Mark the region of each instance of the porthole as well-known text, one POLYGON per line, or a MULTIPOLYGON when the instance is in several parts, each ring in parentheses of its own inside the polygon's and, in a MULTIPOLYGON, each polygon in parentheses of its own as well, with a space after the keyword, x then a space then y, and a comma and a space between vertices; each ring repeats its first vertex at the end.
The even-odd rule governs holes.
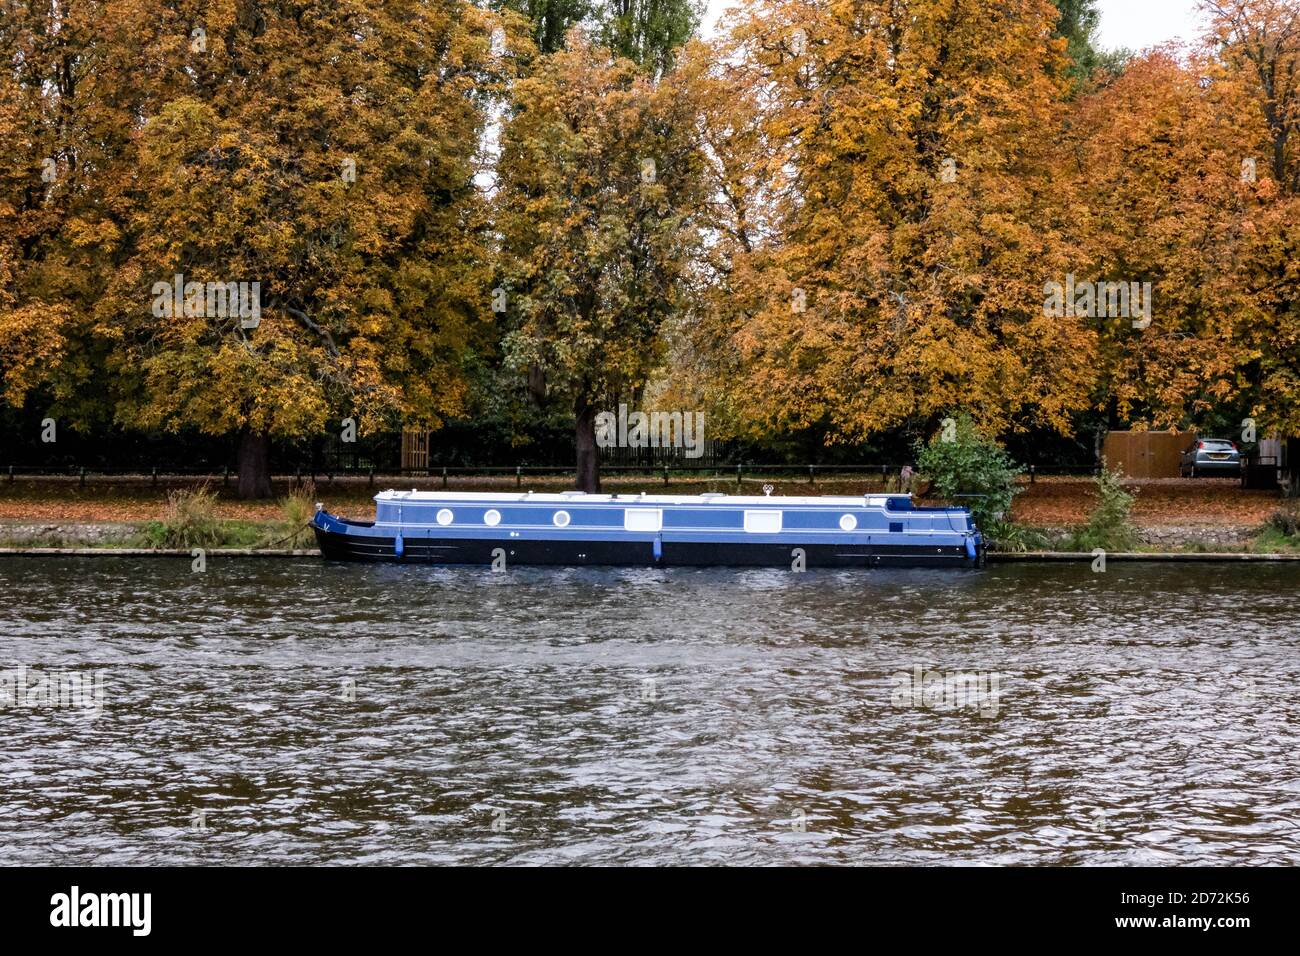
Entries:
POLYGON ((844 514, 839 520, 839 525, 842 530, 848 532, 854 531, 857 527, 857 521, 855 516, 851 514, 844 514))
POLYGON ((436 520, 439 525, 444 526, 452 524, 454 517, 453 512, 448 509, 444 508, 437 511, 436 520))
POLYGON ((562 528, 567 527, 570 523, 571 518, 569 512, 561 510, 555 513, 553 517, 553 522, 555 526, 562 528))
POLYGON ((484 515, 484 523, 489 526, 495 526, 499 524, 501 520, 501 513, 495 509, 489 509, 484 515))

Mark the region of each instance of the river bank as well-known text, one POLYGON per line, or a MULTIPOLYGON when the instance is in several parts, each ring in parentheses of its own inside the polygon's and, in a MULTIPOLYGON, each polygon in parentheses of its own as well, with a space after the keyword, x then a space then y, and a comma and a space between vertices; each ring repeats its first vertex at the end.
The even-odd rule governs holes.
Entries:
MULTIPOLYGON (((0 549, 156 549, 161 546, 154 531, 167 514, 168 494, 204 485, 193 478, 130 478, 90 479, 83 484, 75 477, 26 479, 0 484, 0 549)), ((1138 553, 1300 554, 1300 538, 1288 537, 1269 527, 1268 518, 1280 507, 1277 493, 1242 490, 1235 481, 1224 479, 1130 481, 1125 485, 1137 494, 1132 514, 1138 553)), ((214 493, 212 513, 221 533, 212 546, 242 550, 279 551, 309 548, 308 535, 293 535, 303 515, 287 516, 284 499, 296 490, 301 513, 303 495, 348 518, 373 518, 373 495, 377 489, 394 485, 427 489, 442 488, 442 478, 378 477, 373 484, 363 476, 303 485, 288 479, 276 483, 276 500, 241 501, 218 478, 208 485, 214 493)), ((1094 504, 1092 482, 1085 478, 1042 477, 1022 483, 1011 518, 1040 542, 1028 550, 1055 553, 1070 552, 1070 530, 1085 521, 1094 504)), ((769 483, 777 494, 863 494, 894 490, 878 481, 830 476, 813 482, 775 479, 744 481, 738 490, 734 477, 672 478, 666 485, 656 476, 606 478, 605 489, 614 493, 638 491, 696 494, 706 491, 757 494, 769 483)), ((515 490, 515 477, 452 478, 449 490, 515 490)), ((519 487, 540 491, 566 490, 572 484, 566 477, 519 478, 519 487)))

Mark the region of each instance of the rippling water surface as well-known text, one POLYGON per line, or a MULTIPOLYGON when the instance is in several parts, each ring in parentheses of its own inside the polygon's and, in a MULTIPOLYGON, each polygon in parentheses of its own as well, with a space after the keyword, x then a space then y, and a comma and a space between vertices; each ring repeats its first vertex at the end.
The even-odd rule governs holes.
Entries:
POLYGON ((329 565, 312 560, 209 559, 206 574, 177 559, 0 559, 0 666, 10 680, 103 672, 102 707, 38 705, 0 708, 0 851, 7 863, 188 864, 253 863, 911 863, 1072 864, 1300 863, 1300 625, 1300 567, 1293 565, 1120 565, 998 566, 982 572, 519 569, 496 575, 484 569, 329 565), (968 674, 980 693, 940 700, 909 688, 915 673, 968 674))

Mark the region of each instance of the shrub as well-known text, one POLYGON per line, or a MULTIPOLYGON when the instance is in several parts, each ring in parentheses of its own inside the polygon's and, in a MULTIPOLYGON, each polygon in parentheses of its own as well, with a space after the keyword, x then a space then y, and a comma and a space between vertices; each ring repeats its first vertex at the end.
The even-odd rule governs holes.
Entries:
POLYGON ((999 443, 982 435, 969 415, 964 414, 947 424, 928 444, 918 449, 918 471, 931 482, 931 492, 965 506, 971 511, 979 528, 989 530, 1004 525, 1016 489, 1015 480, 1022 470, 999 443))
POLYGON ((279 547, 298 549, 311 547, 314 543, 314 534, 309 526, 315 512, 315 485, 309 482, 292 491, 278 502, 280 517, 273 539, 267 543, 279 547))
POLYGON ((222 525, 215 513, 217 498, 216 492, 205 485, 194 490, 169 491, 165 513, 161 521, 149 523, 144 532, 145 537, 153 547, 162 548, 189 549, 196 547, 211 547, 219 545, 223 539, 222 525))
POLYGON ((1300 537, 1300 500, 1288 498, 1280 508, 1270 516, 1267 524, 1269 528, 1273 529, 1287 537, 1300 537))
POLYGON ((1013 552, 1052 550, 1052 539, 1043 530, 1011 522, 994 520, 984 531, 989 547, 996 551, 1013 552))
POLYGON ((1074 546, 1077 551, 1091 551, 1099 548, 1109 551, 1126 551, 1136 547, 1139 539, 1137 532, 1130 522, 1130 512, 1135 496, 1122 486, 1122 472, 1104 467, 1093 480, 1097 503, 1086 524, 1077 529, 1074 534, 1074 546))

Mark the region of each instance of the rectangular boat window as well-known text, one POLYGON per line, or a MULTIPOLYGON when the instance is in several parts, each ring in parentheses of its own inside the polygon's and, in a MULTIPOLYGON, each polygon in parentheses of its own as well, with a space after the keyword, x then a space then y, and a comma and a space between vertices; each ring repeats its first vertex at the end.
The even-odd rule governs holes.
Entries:
POLYGON ((634 508, 629 508, 624 511, 625 521, 625 530, 631 532, 659 532, 662 528, 663 517, 662 509, 634 508))
POLYGON ((779 533, 782 529, 782 512, 778 510, 745 510, 744 515, 744 528, 747 533, 779 533))

